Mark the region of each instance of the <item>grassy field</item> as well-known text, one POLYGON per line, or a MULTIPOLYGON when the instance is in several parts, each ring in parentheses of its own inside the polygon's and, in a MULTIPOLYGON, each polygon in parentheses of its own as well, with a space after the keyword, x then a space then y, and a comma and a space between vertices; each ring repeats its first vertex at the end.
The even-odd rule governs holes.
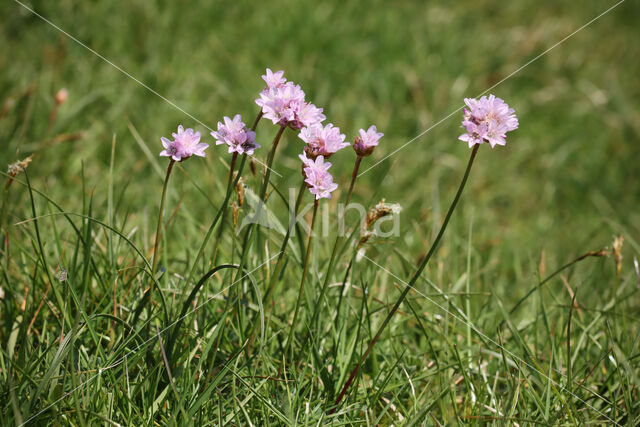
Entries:
MULTIPOLYGON (((4 189, 0 267, 0 425, 170 425, 363 424, 371 425, 534 424, 614 424, 634 426, 640 423, 640 241, 640 3, 633 1, 531 2, 312 1, 228 2, 143 1, 4 1, 0 6, 0 166, 34 155, 26 174, 0 177, 4 189), (244 276, 227 266, 205 281, 193 299, 187 298, 200 278, 217 265, 238 264, 243 248, 243 230, 237 232, 229 215, 196 261, 204 236, 224 201, 231 156, 208 135, 222 117, 239 113, 250 124, 259 110, 254 101, 263 85, 264 68, 283 69, 352 141, 359 128, 375 124, 385 135, 372 157, 364 158, 352 200, 370 208, 382 199, 401 205, 398 236, 372 238, 348 270, 359 235, 356 215, 349 216, 348 227, 356 235, 342 247, 326 294, 321 295, 337 229, 333 223, 316 237, 291 352, 286 347, 303 269, 306 237, 299 229, 289 242, 285 264, 270 305, 261 304, 280 250, 283 234, 262 227, 248 253, 244 276), (332 405, 349 375, 434 240, 464 172, 470 149, 459 140, 462 100, 489 90, 516 109, 521 127, 509 135, 506 147, 481 146, 464 194, 436 253, 364 363, 345 397, 332 414, 332 405), (149 273, 167 159, 158 157, 161 136, 169 136, 179 124, 201 131, 210 145, 206 156, 177 164, 168 189, 157 286, 148 305, 142 295, 154 285, 149 273), (65 87, 69 98, 58 106, 54 95, 65 87), (620 251, 614 250, 614 238, 625 238, 620 251)), ((286 131, 274 160, 268 208, 286 225, 288 189, 299 187, 301 142, 293 131, 286 131)), ((334 221, 338 203, 345 199, 355 156, 349 147, 331 158, 338 190, 327 206, 334 221)), ((258 125, 256 160, 264 162, 278 128, 264 120, 258 125)), ((257 174, 244 169, 246 187, 257 194, 264 171, 257 162, 257 174)), ((246 204, 239 213, 238 224, 250 213, 246 204)))

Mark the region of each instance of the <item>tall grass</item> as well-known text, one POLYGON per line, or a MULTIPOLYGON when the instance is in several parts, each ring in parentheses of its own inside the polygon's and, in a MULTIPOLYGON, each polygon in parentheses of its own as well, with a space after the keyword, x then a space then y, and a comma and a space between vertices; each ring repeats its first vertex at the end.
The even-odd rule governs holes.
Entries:
MULTIPOLYGON (((212 146, 206 158, 176 163, 162 198, 167 160, 158 158, 160 136, 190 119, 11 1, 2 5, 0 64, 0 138, 4 165, 34 154, 27 171, 13 177, 3 172, 0 268, 0 405, 4 424, 361 424, 406 425, 495 424, 638 424, 639 298, 638 132, 636 3, 626 2, 495 89, 517 109, 522 124, 504 149, 481 153, 455 214, 445 214, 464 172, 465 144, 458 141, 459 113, 370 170, 366 170, 460 106, 461 97, 476 95, 604 10, 598 1, 579 8, 551 3, 543 5, 464 2, 453 5, 329 3, 294 6, 278 1, 259 6, 249 2, 204 5, 115 3, 78 4, 34 2, 34 9, 208 125, 236 111, 252 119, 263 66, 283 68, 352 140, 357 129, 374 122, 386 135, 374 153, 354 172, 355 154, 346 150, 332 157, 334 177, 340 186, 333 199, 319 205, 337 219, 338 202, 354 201, 372 209, 382 198, 402 204, 400 236, 360 241, 362 227, 353 210, 346 217, 346 235, 322 234, 321 218, 312 241, 303 224, 289 221, 313 201, 300 182, 298 137, 263 120, 254 122, 262 148, 253 160, 212 146), (262 200, 285 229, 241 224, 253 212, 249 200, 262 200), (69 98, 58 104, 54 95, 66 86, 69 98), (247 192, 247 202, 239 207, 238 184, 247 192), (438 233, 449 220, 447 235, 438 233)), ((304 217, 312 224, 313 206, 304 217)))

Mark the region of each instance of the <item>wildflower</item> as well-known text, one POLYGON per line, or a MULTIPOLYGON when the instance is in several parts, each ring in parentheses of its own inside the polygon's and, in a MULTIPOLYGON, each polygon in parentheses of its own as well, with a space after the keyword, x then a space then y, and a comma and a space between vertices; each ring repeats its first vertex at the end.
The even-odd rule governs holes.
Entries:
POLYGON ((255 132, 248 129, 241 119, 241 117, 238 113, 234 118, 224 117, 224 124, 218 121, 218 130, 210 133, 217 140, 215 145, 227 144, 229 147, 228 152, 233 153, 253 155, 255 149, 260 148, 260 145, 255 142, 255 132))
POLYGON ((33 155, 31 155, 26 158, 22 160, 17 161, 9 165, 8 166, 7 172, 12 178, 16 176, 27 168, 31 162, 33 157, 33 155))
POLYGON ((506 133, 518 128, 518 120, 515 114, 515 110, 511 108, 500 98, 496 98, 493 94, 488 97, 484 96, 479 99, 465 98, 465 103, 469 109, 464 108, 464 117, 462 123, 467 132, 459 137, 460 140, 467 142, 470 148, 476 144, 481 144, 485 142, 489 142, 492 148, 496 145, 506 145, 506 133))
POLYGON ((340 133, 340 129, 332 124, 328 124, 323 127, 320 123, 312 126, 302 128, 299 136, 307 145, 304 150, 311 159, 321 155, 327 158, 332 154, 351 144, 344 142, 346 136, 340 133))
POLYGON ((359 130, 360 136, 356 137, 353 144, 353 147, 357 155, 362 157, 370 155, 378 144, 380 139, 384 134, 382 133, 378 133, 375 125, 371 125, 366 132, 363 128, 359 130))
POLYGON ((310 126, 314 124, 320 123, 326 118, 322 113, 322 108, 319 108, 312 104, 305 101, 305 93, 299 86, 289 81, 278 86, 272 87, 268 87, 260 93, 260 97, 254 102, 262 108, 263 116, 270 120, 275 124, 282 126, 289 126, 296 130, 306 126, 310 126))
POLYGON ((190 128, 184 129, 182 125, 179 125, 177 134, 172 132, 173 140, 164 137, 160 138, 165 149, 160 154, 160 156, 170 157, 175 161, 182 161, 194 155, 204 157, 205 155, 204 151, 209 145, 205 143, 200 143, 201 134, 190 128))
POLYGON ((333 177, 328 171, 332 164, 324 161, 324 156, 320 155, 314 159, 307 158, 306 152, 298 156, 303 161, 303 169, 306 183, 308 184, 310 192, 315 195, 316 200, 323 198, 331 198, 331 193, 339 186, 333 182, 333 177))
POLYGON ((266 70, 266 74, 261 76, 265 82, 267 86, 265 90, 266 90, 283 86, 286 82, 286 80, 283 76, 285 72, 281 70, 274 73, 271 69, 267 68, 266 70))
POLYGON ((67 89, 63 88, 62 87, 55 95, 55 102, 58 106, 59 105, 63 104, 68 98, 68 93, 67 89))
POLYGON ((291 118, 289 125, 293 130, 298 130, 307 126, 311 126, 318 125, 327 118, 323 113, 323 109, 317 107, 311 103, 303 102, 301 103, 294 103, 291 105, 290 114, 291 118))

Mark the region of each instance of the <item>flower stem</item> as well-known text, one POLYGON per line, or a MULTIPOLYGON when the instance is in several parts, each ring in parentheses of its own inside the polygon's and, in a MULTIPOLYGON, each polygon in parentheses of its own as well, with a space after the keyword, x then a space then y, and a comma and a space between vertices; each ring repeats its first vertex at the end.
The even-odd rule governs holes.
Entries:
MULTIPOLYGON (((265 174, 260 192, 260 201, 257 208, 256 216, 262 215, 261 210, 265 207, 264 203, 268 186, 272 166, 276 150, 282 135, 287 127, 281 126, 272 144, 272 147, 268 155, 265 174)), ((248 224, 244 239, 243 240, 243 247, 238 270, 235 277, 234 282, 238 280, 242 277, 243 271, 251 242, 251 238, 253 234, 253 230, 255 226, 255 221, 248 224)))
POLYGON ((282 135, 286 129, 286 126, 281 126, 272 144, 272 147, 268 155, 266 169, 264 179, 262 184, 260 196, 260 200, 264 202, 266 195, 267 190, 272 169, 272 165, 275 157, 276 150, 282 135))
MULTIPOLYGON (((198 262, 202 255, 206 246, 217 223, 228 204, 232 192, 232 188, 234 188, 241 176, 244 165, 246 161, 247 155, 243 155, 243 156, 239 166, 237 175, 231 186, 228 186, 224 201, 220 207, 209 228, 195 258, 186 282, 187 286, 192 281, 198 262)), ((231 176, 233 173, 231 170, 230 172, 231 176)))
MULTIPOLYGON (((303 178, 302 183, 297 195, 295 205, 293 209, 290 209, 290 219, 286 233, 283 239, 277 261, 269 280, 269 284, 265 293, 262 304, 265 309, 265 322, 264 329, 267 330, 269 323, 271 311, 271 299, 276 285, 280 276, 284 264, 285 254, 291 232, 293 229, 305 190, 307 186, 303 178)), ((249 340, 247 348, 252 348, 253 342, 257 328, 260 323, 258 317, 248 332, 249 340)))
POLYGON ((312 247, 313 239, 313 231, 317 214, 318 202, 316 198, 314 205, 306 252, 300 286, 293 318, 285 349, 285 357, 288 354, 292 344, 294 331, 296 326, 298 315, 300 309, 302 297, 304 292, 304 287, 308 270, 312 247))
POLYGON ((256 117, 256 118, 251 128, 252 131, 255 131, 259 122, 261 119, 263 115, 263 113, 262 108, 256 117))
POLYGON ((414 274, 373 338, 343 387, 335 402, 333 407, 330 411, 330 414, 334 412, 337 406, 341 401, 358 372, 360 367, 364 362, 389 322, 425 268, 433 254, 437 248, 440 241, 445 232, 450 219, 460 198, 467 181, 472 166, 479 147, 476 143, 472 151, 461 183, 458 189, 454 199, 446 215, 440 230, 425 257, 414 274))
POLYGON ((167 170, 163 187, 161 199, 158 219, 155 239, 153 252, 152 269, 151 275, 154 277, 157 270, 159 244, 161 239, 162 221, 163 214, 165 203, 167 189, 169 180, 175 162, 172 158, 169 164, 167 170))
POLYGON ((266 307, 270 302, 273 291, 280 275, 283 264, 285 253, 287 247, 291 232, 295 224, 296 217, 304 194, 304 191, 307 185, 303 180, 296 199, 296 203, 291 215, 290 221, 284 238, 282 243, 277 261, 270 279, 269 285, 263 299, 263 305, 266 307))
MULTIPOLYGON (((223 233, 225 220, 226 220, 228 208, 227 203, 225 205, 220 207, 223 209, 220 228, 219 227, 214 248, 213 255, 213 264, 215 267, 217 258, 220 241, 223 233)), ((238 154, 237 152, 234 152, 230 163, 228 180, 226 194, 231 194, 233 187, 232 188, 233 179, 233 175, 238 154)))
MULTIPOLYGON (((311 325, 315 324, 316 319, 320 311, 319 307, 320 307, 332 276, 338 251, 338 247, 342 239, 340 234, 338 232, 330 258, 329 264, 326 273, 324 283, 317 301, 314 307, 313 317, 312 315, 311 325)), ((345 212, 350 202, 362 158, 362 156, 357 156, 354 166, 351 180, 345 203, 345 212)), ((304 348, 304 345, 309 336, 308 334, 302 347, 304 348)), ((346 219, 342 218, 342 222, 346 219)))

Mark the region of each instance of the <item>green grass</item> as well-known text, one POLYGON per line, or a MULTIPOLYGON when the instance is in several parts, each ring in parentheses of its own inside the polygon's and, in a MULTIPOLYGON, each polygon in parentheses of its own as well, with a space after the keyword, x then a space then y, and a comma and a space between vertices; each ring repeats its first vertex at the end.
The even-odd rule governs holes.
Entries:
MULTIPOLYGON (((504 81, 506 77, 616 3, 596 0, 577 3, 472 1, 446 2, 199 2, 174 1, 30 2, 37 12, 140 81, 134 80, 11 0, 0 4, 0 166, 33 154, 33 164, 10 185, 1 233, 9 232, 10 250, 0 255, 0 412, 3 424, 57 425, 130 424, 428 424, 638 424, 640 420, 640 273, 633 263, 640 255, 640 110, 638 2, 626 1, 504 81), (359 128, 375 124, 386 134, 375 154, 363 161, 362 171, 383 160, 357 179, 353 200, 372 208, 381 198, 402 205, 399 237, 373 239, 349 271, 347 292, 339 298, 354 244, 344 247, 324 298, 318 302, 335 236, 316 238, 290 357, 284 355, 302 271, 307 238, 298 231, 288 244, 285 267, 270 306, 260 305, 280 249, 282 234, 262 229, 260 242, 249 250, 245 272, 237 273, 244 233, 235 234, 228 216, 215 266, 211 263, 217 229, 196 266, 193 282, 185 282, 205 234, 224 199, 230 157, 222 147, 209 147, 207 157, 177 164, 169 183, 158 287, 147 307, 137 311, 149 286, 153 245, 166 159, 157 157, 161 139, 181 123, 207 134, 224 115, 242 114, 246 122, 253 121, 263 68, 283 69, 351 140, 359 128), (467 187, 438 251, 377 343, 336 413, 328 414, 332 402, 430 246, 461 179, 469 152, 457 138, 463 97, 474 97, 497 83, 491 91, 515 108, 521 123, 504 148, 481 147, 467 187), (614 236, 625 236, 620 275, 611 252, 614 236), (70 93, 50 127, 55 92, 64 86, 70 93), (217 265, 227 265, 202 282, 192 301, 185 302, 199 280, 217 265), (250 341, 247 333, 264 316, 264 328, 250 341), (433 126, 427 133, 390 157, 384 157, 433 126), (172 105, 142 86, 141 82, 176 105, 172 105), (572 262, 587 252, 605 252, 572 262), (68 280, 58 280, 63 267, 68 280)), ((276 155, 269 206, 286 225, 288 188, 299 188, 301 141, 288 130, 276 155)), ((348 149, 331 158, 339 191, 328 205, 332 213, 346 196, 354 155, 348 149)), ((264 162, 277 128, 263 121, 258 128, 258 160, 264 162)), ((246 187, 259 194, 259 180, 245 167, 246 187)))

